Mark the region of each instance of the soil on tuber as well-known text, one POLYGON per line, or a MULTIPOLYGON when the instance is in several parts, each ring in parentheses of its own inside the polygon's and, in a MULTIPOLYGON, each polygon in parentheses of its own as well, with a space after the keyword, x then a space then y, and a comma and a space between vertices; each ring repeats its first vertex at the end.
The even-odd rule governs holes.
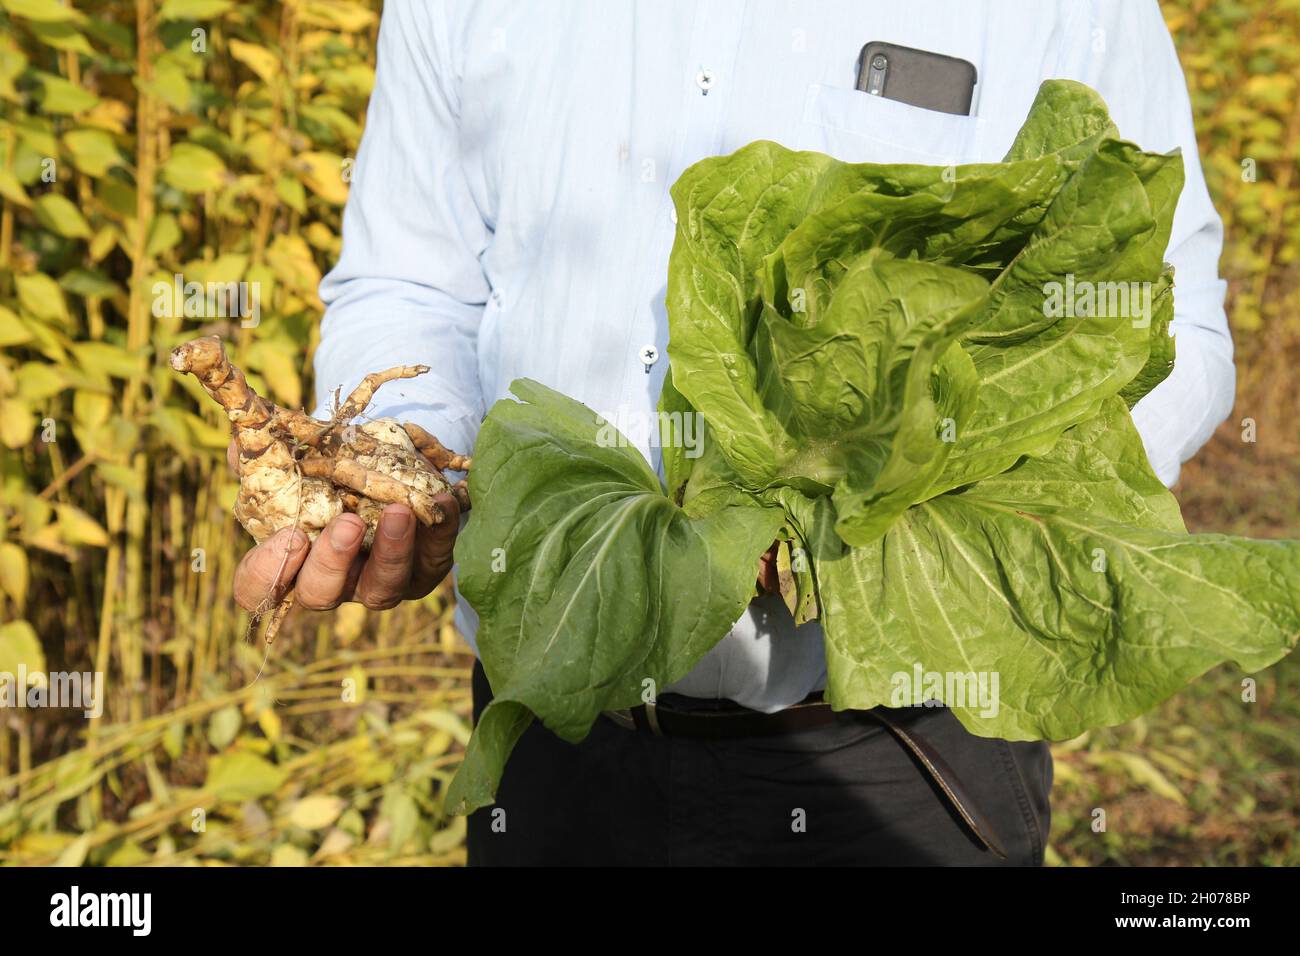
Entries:
MULTIPOLYGON (((433 496, 446 491, 455 496, 463 511, 470 506, 464 480, 451 485, 442 470, 469 471, 473 460, 449 450, 418 425, 383 418, 352 423, 363 414, 378 389, 386 383, 427 373, 428 365, 400 366, 367 375, 345 401, 339 402, 327 422, 280 406, 256 394, 238 368, 231 364, 217 335, 190 341, 172 350, 170 364, 177 372, 193 374, 227 413, 238 452, 239 491, 233 514, 258 543, 284 528, 297 527, 313 541, 333 518, 346 511, 356 513, 366 524, 364 547, 369 548, 385 504, 406 504, 427 527, 448 519, 433 496)), ((254 620, 273 610, 265 635, 269 644, 295 599, 291 588, 277 606, 258 607, 254 620)))

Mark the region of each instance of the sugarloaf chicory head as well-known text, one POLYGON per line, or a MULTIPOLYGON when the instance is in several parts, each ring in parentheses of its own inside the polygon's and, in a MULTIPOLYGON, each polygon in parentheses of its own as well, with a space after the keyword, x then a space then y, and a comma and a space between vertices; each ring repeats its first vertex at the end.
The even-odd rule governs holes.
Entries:
POLYGON ((829 698, 837 709, 894 705, 915 672, 997 676, 997 700, 967 700, 942 683, 933 691, 973 733, 1018 739, 1061 738, 1135 717, 1217 663, 1230 660, 1251 671, 1283 657, 1300 634, 1300 544, 1186 533, 1175 500, 1153 475, 1128 410, 1168 375, 1173 363, 1173 274, 1163 261, 1183 174, 1180 155, 1148 153, 1120 139, 1099 96, 1078 82, 1047 81, 1003 162, 955 167, 855 164, 762 141, 691 166, 671 189, 679 222, 667 282, 670 369, 660 405, 666 417, 697 414, 706 422, 702 455, 664 443, 665 486, 634 449, 597 438, 606 425, 586 407, 534 382, 520 381, 483 423, 469 485, 476 509, 457 546, 461 591, 479 614, 478 646, 496 698, 481 718, 447 802, 461 812, 490 802, 511 747, 535 717, 566 740, 581 740, 602 710, 633 706, 688 671, 729 629, 753 595, 755 561, 779 537, 783 591, 797 620, 819 618, 825 637, 829 698))

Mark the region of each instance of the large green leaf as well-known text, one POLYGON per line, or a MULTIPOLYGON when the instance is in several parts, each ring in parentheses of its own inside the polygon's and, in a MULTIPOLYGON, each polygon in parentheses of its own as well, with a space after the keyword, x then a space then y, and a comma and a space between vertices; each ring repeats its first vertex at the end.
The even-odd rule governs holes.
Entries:
MULTIPOLYGON (((667 296, 674 389, 707 417, 732 466, 750 487, 759 488, 788 479, 787 469, 807 451, 808 439, 792 414, 802 410, 805 422, 815 414, 796 405, 768 406, 755 336, 765 306, 796 328, 812 329, 820 323, 858 258, 879 249, 901 258, 921 256, 937 267, 980 260, 992 275, 999 271, 987 261, 995 249, 1011 256, 1028 237, 1037 220, 1066 179, 1070 167, 1054 155, 1010 165, 990 164, 958 168, 955 175, 937 167, 845 164, 818 153, 794 152, 771 142, 755 142, 728 156, 702 161, 685 172, 672 189, 679 226, 670 260, 667 296)), ((976 275, 946 279, 960 298, 976 275)), ((843 382, 828 382, 827 391, 843 391, 843 382)))
MULTIPOLYGON (((687 482, 691 474, 694 461, 699 455, 691 455, 685 441, 675 436, 685 436, 686 416, 693 416, 692 428, 703 430, 703 421, 694 408, 673 385, 671 367, 664 380, 658 405, 661 429, 660 443, 665 483, 670 497, 679 504, 687 482)), ((700 434, 696 438, 702 443, 704 435, 700 434)))
POLYGON ((840 536, 850 543, 866 543, 882 535, 898 514, 920 498, 939 473, 953 442, 945 434, 945 420, 954 435, 966 421, 975 402, 975 372, 964 352, 948 345, 984 301, 989 287, 978 275, 942 264, 900 260, 877 248, 859 257, 840 279, 835 297, 815 324, 797 325, 766 304, 755 337, 760 394, 797 442, 798 451, 790 460, 775 462, 774 484, 833 491, 840 536))
POLYGON ((1171 333, 1170 326, 1174 316, 1173 283, 1173 269, 1167 266, 1155 290, 1155 298, 1151 320, 1148 357, 1144 366, 1133 379, 1120 392, 1130 409, 1169 375, 1173 368, 1176 350, 1174 337, 1171 333))
POLYGON ((1117 139, 1099 97, 1081 84, 1046 83, 1007 162, 956 168, 848 164, 764 142, 692 166, 672 188, 680 226, 670 262, 668 296, 672 373, 664 400, 702 411, 740 483, 752 492, 787 485, 813 495, 833 492, 841 537, 850 544, 869 544, 910 504, 1007 469, 1023 454, 1044 454, 1065 429, 1086 419, 1146 369, 1139 391, 1169 363, 1150 327, 1160 321, 1162 258, 1182 177, 1179 157, 1148 154, 1117 139), (1052 310, 1050 284, 1061 287, 1068 302, 1052 310), (1076 287, 1092 296, 1076 309, 1076 287))
POLYGON ((805 518, 814 528, 813 552, 826 636, 829 693, 837 709, 899 704, 898 691, 915 671, 948 675, 986 675, 997 689, 996 707, 942 695, 965 726, 977 734, 1015 739, 1061 739, 1137 716, 1216 664, 1232 660, 1249 672, 1273 663, 1295 645, 1300 629, 1300 550, 1295 543, 1185 533, 1173 498, 1152 474, 1124 403, 1113 397, 1099 416, 1068 431, 1046 457, 1025 460, 1004 474, 913 507, 875 546, 847 549, 833 540, 823 502, 805 504, 805 518))
POLYGON ((1053 80, 1042 84, 1027 116, 1003 162, 1010 162, 1055 154, 1066 160, 1081 160, 1092 154, 1103 138, 1116 138, 1118 134, 1101 96, 1085 84, 1068 80, 1053 80))
POLYGON ((1174 205, 1183 180, 1179 156, 1146 154, 1127 143, 1106 139, 1059 192, 1028 243, 993 284, 986 309, 961 339, 974 364, 980 384, 976 408, 969 424, 962 429, 935 494, 1005 470, 1022 455, 1046 453, 1065 429, 1096 414, 1103 400, 1125 388, 1148 362, 1162 279, 1162 253, 1168 241, 1174 205))
POLYGON ((457 545, 460 590, 480 615, 476 642, 495 697, 480 720, 447 802, 461 813, 489 803, 509 752, 534 715, 556 734, 569 741, 582 740, 601 711, 640 704, 644 693, 684 676, 741 615, 753 593, 758 558, 776 536, 784 520, 779 508, 727 507, 701 519, 688 516, 665 493, 643 457, 588 408, 532 381, 518 380, 511 389, 523 402, 503 401, 494 406, 480 433, 470 485, 474 514, 457 545))

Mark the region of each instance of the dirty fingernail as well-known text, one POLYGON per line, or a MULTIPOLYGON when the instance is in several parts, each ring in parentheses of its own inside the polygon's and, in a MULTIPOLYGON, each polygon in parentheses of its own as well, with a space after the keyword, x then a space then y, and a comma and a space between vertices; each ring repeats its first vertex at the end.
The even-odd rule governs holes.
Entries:
POLYGON ((411 514, 404 512, 392 512, 384 514, 382 521, 384 535, 390 539, 400 539, 406 532, 410 522, 411 514))
POLYGON ((363 532, 363 526, 358 521, 338 521, 330 528, 330 542, 337 550, 346 550, 356 543, 363 532))

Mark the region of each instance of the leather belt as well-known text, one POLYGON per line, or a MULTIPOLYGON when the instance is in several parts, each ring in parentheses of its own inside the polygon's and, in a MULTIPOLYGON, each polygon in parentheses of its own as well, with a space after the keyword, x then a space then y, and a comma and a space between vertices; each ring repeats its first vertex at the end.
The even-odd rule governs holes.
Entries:
POLYGON ((1008 859, 1002 843, 988 819, 980 812, 960 779, 939 753, 912 728, 905 727, 882 707, 869 710, 835 712, 818 691, 802 701, 775 713, 767 714, 747 709, 729 701, 695 701, 691 709, 675 707, 667 694, 661 701, 627 709, 604 712, 604 716, 625 730, 645 732, 660 736, 713 739, 779 735, 827 726, 845 717, 867 719, 882 725, 912 755, 978 841, 999 859, 1008 859))

